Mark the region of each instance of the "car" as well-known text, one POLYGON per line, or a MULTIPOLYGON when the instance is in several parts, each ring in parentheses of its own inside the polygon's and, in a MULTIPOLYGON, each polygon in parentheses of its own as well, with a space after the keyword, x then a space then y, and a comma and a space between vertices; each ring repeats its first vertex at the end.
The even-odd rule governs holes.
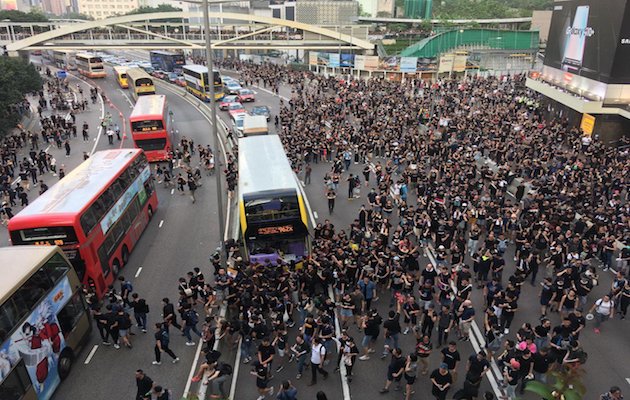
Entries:
POLYGON ((177 79, 178 79, 178 74, 174 72, 171 72, 167 73, 164 79, 170 83, 171 83, 175 84, 177 79))
POLYGON ((265 116, 268 122, 270 121, 271 113, 269 107, 265 106, 254 106, 251 112, 252 115, 260 115, 265 116))
POLYGON ((186 87, 186 81, 183 75, 178 75, 177 79, 175 81, 176 85, 180 86, 181 87, 186 87))
POLYGON ((231 117, 234 117, 234 115, 245 113, 245 110, 243 106, 240 102, 235 102, 227 104, 229 105, 227 109, 231 117))
POLYGON ((238 98, 241 103, 246 102, 254 102, 255 100, 255 94, 252 90, 248 89, 240 89, 238 93, 238 98))
POLYGON ((160 79, 164 79, 167 75, 167 73, 163 71, 157 69, 153 71, 152 75, 157 78, 160 79))
POLYGON ((235 114, 232 120, 232 131, 234 135, 238 138, 238 137, 242 137, 243 133, 244 121, 245 117, 247 114, 245 113, 235 114))
POLYGON ((225 84, 226 93, 231 94, 238 94, 239 92, 242 88, 240 84, 239 85, 236 81, 232 81, 225 84))
POLYGON ((224 96, 220 102, 219 107, 219 109, 224 111, 228 109, 228 105, 231 103, 237 102, 239 101, 238 96, 234 95, 227 95, 229 96, 224 96))
POLYGON ((153 72, 156 70, 151 66, 140 65, 141 70, 142 69, 150 75, 153 75, 153 72))

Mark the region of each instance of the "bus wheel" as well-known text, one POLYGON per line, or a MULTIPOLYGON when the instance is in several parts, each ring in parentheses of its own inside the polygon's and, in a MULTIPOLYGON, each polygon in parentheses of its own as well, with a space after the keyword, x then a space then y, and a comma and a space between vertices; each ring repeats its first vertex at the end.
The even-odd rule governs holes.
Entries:
POLYGON ((122 249, 121 256, 122 260, 122 264, 123 266, 127 265, 129 258, 129 253, 128 249, 126 245, 124 245, 122 249))
POLYGON ((117 260, 119 259, 114 259, 114 261, 112 263, 112 271, 114 275, 114 277, 117 277, 120 271, 120 262, 117 260))
POLYGON ((153 210, 151 206, 149 206, 148 209, 148 214, 149 220, 151 220, 153 216, 154 215, 153 210))
POLYGON ((73 363, 74 358, 71 350, 65 349, 61 354, 58 361, 58 371, 59 375, 62 380, 66 378, 69 374, 71 370, 73 363))

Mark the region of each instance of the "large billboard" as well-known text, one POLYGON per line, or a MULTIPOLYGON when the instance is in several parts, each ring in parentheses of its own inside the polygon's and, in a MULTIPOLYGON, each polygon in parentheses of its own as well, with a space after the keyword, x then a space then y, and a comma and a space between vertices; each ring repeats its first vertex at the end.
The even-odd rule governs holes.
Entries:
POLYGON ((546 51, 544 64, 570 73, 606 83, 630 83, 630 70, 625 62, 623 69, 615 60, 616 54, 628 53, 630 45, 630 38, 628 44, 624 46, 624 38, 628 38, 628 31, 630 27, 627 6, 628 0, 569 0, 555 2, 546 51), (613 64, 620 66, 613 69, 613 64))

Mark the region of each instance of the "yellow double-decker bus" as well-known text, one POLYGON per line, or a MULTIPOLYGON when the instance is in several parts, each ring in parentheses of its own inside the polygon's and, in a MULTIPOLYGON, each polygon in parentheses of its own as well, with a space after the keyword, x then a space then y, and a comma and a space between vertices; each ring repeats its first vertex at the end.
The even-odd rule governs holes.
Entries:
POLYGON ((134 100, 137 100, 139 96, 156 94, 155 86, 153 79, 147 72, 142 69, 138 67, 131 67, 126 70, 128 88, 134 100))
POLYGON ((91 329, 90 314, 82 293, 80 278, 60 248, 56 246, 15 246, 0 248, 0 329, 0 398, 7 399, 49 400, 63 379, 69 374, 74 361, 89 337, 91 329))
MULTIPOLYGON (((182 67, 182 71, 186 85, 186 90, 194 95, 203 101, 208 102, 211 100, 209 83, 208 70, 206 66, 198 65, 185 65, 182 67)), ((214 96, 216 101, 224 98, 224 90, 223 81, 220 72, 214 69, 213 74, 214 96)))
POLYGON ((128 88, 128 84, 127 71, 130 67, 122 66, 115 66, 113 69, 115 76, 116 79, 118 83, 121 88, 128 88))

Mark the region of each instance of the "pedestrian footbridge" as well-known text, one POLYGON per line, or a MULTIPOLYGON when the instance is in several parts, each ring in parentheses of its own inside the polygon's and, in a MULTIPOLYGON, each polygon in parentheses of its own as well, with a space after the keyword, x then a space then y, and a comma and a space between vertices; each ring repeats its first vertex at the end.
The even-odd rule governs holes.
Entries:
MULTIPOLYGON (((128 15, 93 21, 67 20, 34 23, 0 22, 0 40, 10 54, 20 51, 47 50, 140 49, 203 49, 205 45, 201 12, 166 12, 156 13, 128 15)), ((320 50, 351 51, 357 54, 373 54, 374 44, 366 40, 367 36, 367 29, 359 26, 328 28, 292 21, 250 14, 210 12, 211 27, 210 32, 213 49, 278 50, 320 50)))

